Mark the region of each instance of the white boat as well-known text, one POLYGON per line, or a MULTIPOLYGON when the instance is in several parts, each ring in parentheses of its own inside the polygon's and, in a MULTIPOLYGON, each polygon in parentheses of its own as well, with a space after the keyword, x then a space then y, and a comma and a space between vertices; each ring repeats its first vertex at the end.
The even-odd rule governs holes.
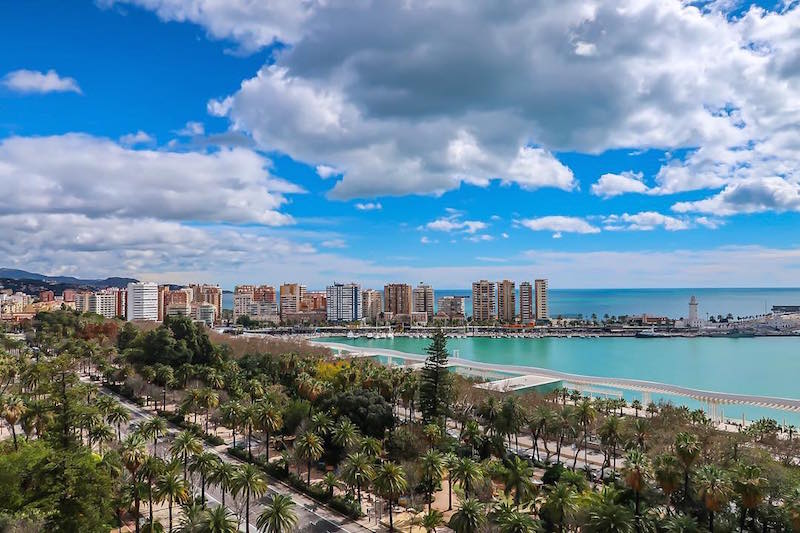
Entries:
POLYGON ((357 337, 356 336, 352 331, 349 331, 347 335, 348 340, 349 339, 353 339, 357 337))

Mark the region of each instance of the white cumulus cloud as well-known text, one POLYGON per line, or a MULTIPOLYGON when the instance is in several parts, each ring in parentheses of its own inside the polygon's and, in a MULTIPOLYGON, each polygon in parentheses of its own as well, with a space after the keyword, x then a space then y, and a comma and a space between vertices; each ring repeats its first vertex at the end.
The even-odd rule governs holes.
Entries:
POLYGON ((70 77, 62 77, 54 70, 48 70, 47 73, 33 70, 22 69, 10 72, 3 77, 2 82, 4 86, 13 91, 21 93, 39 93, 41 94, 55 92, 71 92, 82 94, 81 89, 76 80, 70 77))

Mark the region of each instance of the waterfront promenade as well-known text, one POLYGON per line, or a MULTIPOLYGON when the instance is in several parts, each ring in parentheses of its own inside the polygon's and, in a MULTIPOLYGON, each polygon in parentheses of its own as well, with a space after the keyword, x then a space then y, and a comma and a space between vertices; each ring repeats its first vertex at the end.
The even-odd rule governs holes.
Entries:
MULTIPOLYGON (((703 390, 651 381, 622 378, 583 375, 536 367, 479 362, 451 356, 450 365, 464 369, 468 372, 486 377, 513 380, 520 376, 532 376, 531 381, 540 382, 545 378, 562 381, 579 390, 601 387, 642 393, 643 403, 647 406, 651 394, 657 394, 688 398, 707 404, 709 417, 718 422, 722 422, 720 406, 727 405, 742 405, 772 409, 795 413, 800 412, 800 399, 730 393, 703 390)), ((422 363, 426 359, 423 355, 382 348, 372 348, 356 347, 341 343, 312 340, 314 344, 325 346, 340 354, 344 352, 351 356, 368 356, 377 355, 389 358, 395 358, 414 363, 422 363)), ((502 383, 497 384, 502 389, 502 383)))

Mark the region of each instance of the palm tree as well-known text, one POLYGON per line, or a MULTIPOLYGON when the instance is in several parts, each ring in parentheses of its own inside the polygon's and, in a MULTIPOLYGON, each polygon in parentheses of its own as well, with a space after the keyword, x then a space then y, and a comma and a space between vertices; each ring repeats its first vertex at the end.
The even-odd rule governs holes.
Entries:
POLYGON ((731 492, 731 484, 723 470, 715 465, 704 465, 698 469, 696 479, 697 493, 702 500, 709 514, 709 531, 713 533, 714 529, 714 515, 728 502, 731 492))
POLYGON ((608 501, 603 501, 591 507, 588 514, 586 526, 588 531, 594 533, 631 533, 633 530, 633 516, 628 508, 608 501))
POLYGON ((205 412, 205 432, 208 433, 208 429, 211 410, 216 408, 219 404, 219 395, 215 390, 208 388, 203 388, 200 398, 200 405, 205 412))
POLYGON ((638 414, 640 410, 642 410, 643 407, 641 402, 637 399, 631 402, 631 406, 635 411, 635 417, 638 418, 638 414))
POLYGON ((237 533, 239 530, 239 526, 235 516, 222 504, 211 509, 207 509, 203 512, 200 524, 199 533, 237 533))
POLYGON ((203 448, 200 439, 193 433, 187 430, 185 430, 177 434, 171 445, 170 450, 173 457, 181 458, 183 465, 183 478, 186 482, 188 467, 188 460, 189 456, 193 456, 200 453, 203 448))
POLYGON ((461 504, 460 508, 452 516, 449 523, 449 527, 457 533, 477 533, 486 521, 486 516, 484 507, 477 499, 467 498, 461 504))
POLYGON ((115 404, 106 415, 107 422, 115 426, 117 433, 117 440, 121 441, 121 425, 128 422, 130 419, 130 413, 123 405, 115 404))
POLYGON ((295 445, 299 458, 305 461, 307 465, 307 484, 310 485, 310 480, 312 463, 320 459, 324 452, 323 441, 321 437, 315 433, 309 432, 305 432, 297 441, 295 445))
POLYGON ((222 505, 225 506, 227 492, 231 490, 233 486, 233 482, 236 471, 236 467, 231 463, 222 460, 217 461, 208 480, 218 486, 222 493, 222 505))
MULTIPOLYGON (((145 461, 147 456, 145 443, 142 437, 136 434, 130 434, 123 442, 120 448, 120 457, 125 467, 129 472, 135 485, 138 481, 137 474, 139 469, 145 461)), ((140 506, 139 491, 134 491, 135 503, 135 510, 136 532, 139 533, 139 504, 140 506)))
POLYGON ((158 456, 157 450, 158 438, 165 433, 167 429, 167 425, 165 420, 159 416, 155 416, 148 419, 139 426, 137 430, 145 439, 152 439, 153 449, 153 454, 158 456))
POLYGON ((475 485, 483 479, 483 470, 480 464, 470 458, 459 458, 450 473, 454 480, 460 483, 464 491, 466 498, 469 498, 471 490, 475 485))
POLYGON ((432 449, 423 455, 420 461, 420 468, 426 495, 428 502, 428 513, 432 508, 433 494, 443 477, 444 471, 444 462, 441 453, 432 449))
POLYGON ((278 408, 270 402, 263 401, 256 405, 254 415, 254 422, 256 427, 265 433, 266 462, 269 462, 270 444, 271 434, 279 430, 283 424, 282 416, 278 408))
POLYGON ((645 450, 646 448, 646 442, 648 438, 650 430, 650 423, 647 419, 641 418, 636 418, 630 425, 630 431, 632 434, 633 439, 635 439, 636 444, 640 449, 645 450))
POLYGON ((181 503, 185 501, 189 498, 189 490, 188 485, 185 479, 181 479, 175 471, 167 470, 159 479, 157 483, 157 498, 161 501, 168 500, 169 523, 169 532, 171 533, 173 529, 173 506, 175 502, 181 503))
POLYGON ((664 528, 667 533, 700 533, 700 529, 694 518, 685 514, 678 514, 665 521, 664 528))
POLYGON ((516 510, 512 510, 511 512, 504 515, 501 521, 498 522, 500 533, 536 533, 542 531, 541 524, 526 513, 516 510))
POLYGON ((12 433, 14 449, 17 450, 18 448, 16 432, 16 425, 25 413, 27 409, 23 399, 17 396, 11 396, 4 400, 0 397, 0 407, 2 410, 2 416, 8 424, 12 433))
POLYGON ((764 496, 764 491, 766 484, 766 479, 762 477, 760 468, 754 464, 740 464, 737 468, 734 476, 733 485, 733 489, 740 496, 742 511, 740 525, 740 530, 743 530, 747 512, 756 509, 761 502, 764 496))
POLYGON ((141 475, 143 479, 146 479, 149 513, 149 523, 152 529, 154 523, 153 510, 154 485, 159 476, 163 474, 165 470, 164 462, 158 458, 153 456, 149 456, 142 465, 141 470, 141 475))
POLYGON ((654 465, 654 473, 656 481, 664 493, 669 504, 671 496, 680 485, 682 476, 682 472, 680 464, 677 458, 671 454, 662 454, 656 458, 654 465))
POLYGON ((390 531, 394 531, 393 526, 393 503, 407 488, 407 483, 405 473, 402 467, 392 462, 384 462, 377 470, 374 481, 374 485, 379 494, 387 500, 389 508, 390 531))
POLYGON ((359 452, 364 454, 372 458, 379 458, 382 452, 382 448, 381 441, 374 437, 369 436, 363 438, 358 446, 359 452))
POLYGON ((232 430, 233 443, 233 447, 236 448, 236 437, 237 429, 241 423, 243 408, 242 403, 235 401, 230 401, 220 406, 220 411, 223 424, 232 430))
POLYGON ((264 508, 258 517, 256 525, 259 530, 266 533, 291 533, 296 527, 298 519, 295 509, 295 503, 290 496, 282 494, 276 494, 265 504, 264 508))
POLYGON ((101 456, 103 453, 103 443, 107 444, 112 443, 115 437, 115 431, 111 426, 105 423, 100 423, 90 428, 88 434, 88 439, 90 446, 96 443, 98 446, 98 452, 101 456))
POLYGON ((444 455, 444 465, 448 472, 448 510, 452 510, 452 491, 453 475, 453 471, 458 463, 458 456, 451 452, 444 455))
POLYGON ((349 484, 357 488, 357 495, 360 508, 361 506, 361 490, 370 483, 374 475, 374 470, 372 465, 372 461, 366 454, 357 452, 349 455, 343 463, 342 472, 343 479, 349 484))
POLYGON ((646 488, 648 479, 652 477, 651 465, 648 457, 640 449, 634 449, 627 454, 625 464, 623 468, 623 475, 626 483, 634 493, 635 497, 635 521, 637 533, 641 530, 641 521, 640 504, 641 494, 644 488, 646 488))
POLYGON ((182 506, 182 513, 183 515, 180 522, 180 533, 197 533, 201 531, 206 510, 202 504, 191 500, 182 506))
POLYGON ((513 456, 513 458, 505 460, 501 470, 501 475, 507 495, 512 490, 515 492, 513 500, 516 507, 519 508, 521 501, 528 498, 534 491, 533 477, 534 473, 533 467, 525 460, 517 456, 513 456))
POLYGON ((332 433, 332 442, 346 452, 352 449, 360 442, 361 438, 357 427, 351 422, 349 418, 342 417, 334 427, 332 433))
POLYGON ((444 524, 444 520, 443 513, 438 510, 429 510, 427 513, 423 514, 421 518, 416 522, 428 533, 436 533, 437 528, 444 524))
POLYGON ((323 477, 319 483, 327 490, 328 498, 333 498, 334 490, 339 484, 338 478, 334 472, 327 472, 323 477))
POLYGON ((601 442, 606 449, 611 448, 611 465, 613 474, 616 475, 616 449, 620 438, 621 422, 621 418, 614 415, 612 415, 605 418, 605 419, 598 429, 598 435, 600 438, 601 442))
POLYGON ((432 423, 426 424, 423 428, 423 433, 428 441, 431 449, 435 447, 442 438, 442 429, 440 425, 432 423))
POLYGON ((207 478, 212 475, 217 465, 221 460, 214 454, 210 452, 203 452, 193 456, 189 466, 189 471, 192 473, 199 473, 201 478, 201 499, 205 505, 205 491, 207 478))
POLYGON ((699 457, 701 450, 700 442, 696 435, 685 432, 680 432, 676 435, 675 442, 675 452, 683 467, 684 475, 684 498, 688 503, 689 495, 689 482, 690 472, 693 465, 699 457))
POLYGON ((580 401, 576 407, 575 414, 583 429, 584 437, 584 464, 588 466, 588 443, 589 427, 595 419, 597 415, 597 412, 592 403, 588 398, 585 398, 580 401))
POLYGON ((257 467, 249 463, 240 466, 234 478, 233 491, 233 495, 235 496, 242 492, 245 494, 246 518, 246 526, 245 531, 249 532, 250 508, 250 503, 251 497, 259 497, 265 493, 267 489, 267 482, 257 467))
POLYGON ((558 525, 558 531, 561 533, 567 520, 577 509, 577 495, 573 486, 560 481, 553 487, 549 491, 542 505, 542 511, 548 515, 553 523, 558 525))

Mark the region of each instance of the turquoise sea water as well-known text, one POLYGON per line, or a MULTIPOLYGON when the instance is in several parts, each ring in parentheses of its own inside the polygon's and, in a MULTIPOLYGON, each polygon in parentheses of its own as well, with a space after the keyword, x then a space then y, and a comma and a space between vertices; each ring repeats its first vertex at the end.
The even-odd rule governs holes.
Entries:
MULTIPOLYGON (((587 338, 497 339, 477 337, 459 339, 448 339, 448 351, 458 350, 459 357, 484 362, 539 367, 577 374, 626 378, 655 381, 703 390, 800 399, 800 337, 766 338, 683 338, 645 339, 609 337, 587 338)), ((404 337, 391 339, 331 338, 327 340, 363 347, 383 348, 424 355, 429 340, 404 337)), ((800 417, 768 410, 729 405, 724 410, 727 418, 740 418, 743 412, 750 418, 761 416, 797 421, 800 417)), ((695 408, 697 403, 680 400, 695 408)), ((631 399, 639 396, 625 394, 631 399)))
MULTIPOLYGON (((551 316, 574 316, 580 314, 589 318, 593 313, 600 317, 604 315, 647 314, 678 318, 687 316, 689 299, 693 294, 698 298, 700 316, 720 315, 748 316, 762 314, 773 305, 800 305, 800 288, 779 288, 775 289, 753 288, 681 288, 659 289, 565 289, 551 288, 549 292, 551 316)), ((471 315, 470 289, 435 290, 435 299, 449 295, 466 296, 465 304, 467 315, 471 315)), ((223 294, 223 304, 225 308, 232 309, 232 294, 223 294)))

